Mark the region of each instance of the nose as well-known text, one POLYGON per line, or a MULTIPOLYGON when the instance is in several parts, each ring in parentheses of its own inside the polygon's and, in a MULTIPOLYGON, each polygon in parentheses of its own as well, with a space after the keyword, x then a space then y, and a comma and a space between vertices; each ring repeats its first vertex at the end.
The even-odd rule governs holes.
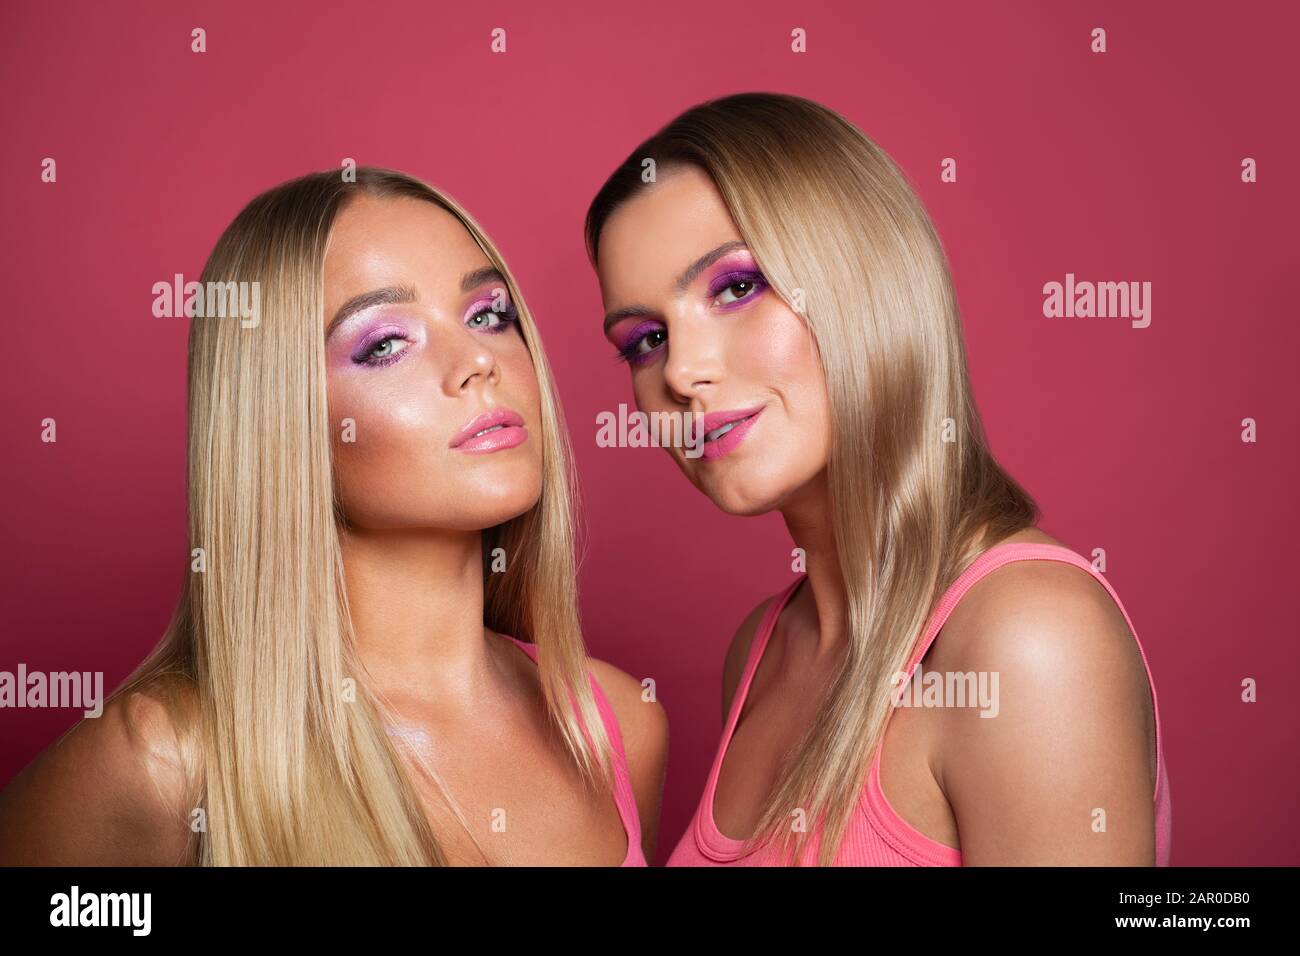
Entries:
POLYGON ((667 387, 680 402, 689 403, 692 399, 706 394, 708 389, 721 381, 723 376, 722 343, 715 326, 706 318, 680 317, 669 331, 664 375, 667 387))
POLYGON ((500 367, 495 354, 485 339, 484 334, 465 329, 462 334, 455 336, 455 341, 445 343, 444 347, 450 351, 448 367, 443 382, 443 391, 450 396, 457 396, 470 389, 488 384, 495 385, 500 381, 500 367))

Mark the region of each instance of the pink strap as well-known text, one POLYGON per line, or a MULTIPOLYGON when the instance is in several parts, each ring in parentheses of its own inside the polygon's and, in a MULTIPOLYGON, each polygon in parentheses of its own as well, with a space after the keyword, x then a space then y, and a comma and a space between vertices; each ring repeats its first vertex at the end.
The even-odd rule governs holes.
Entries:
MULTIPOLYGON (((1163 778, 1162 735, 1157 695, 1148 660, 1129 615, 1111 585, 1085 558, 1065 547, 1033 542, 1004 542, 985 551, 970 564, 943 594, 930 616, 907 667, 907 675, 911 675, 962 598, 983 577, 1006 564, 1022 560, 1052 560, 1071 564, 1085 571, 1102 585, 1120 610, 1138 647, 1148 678, 1156 729, 1157 765, 1154 796, 1158 797, 1165 782, 1163 778)), ((760 658, 781 611, 807 576, 802 574, 783 590, 772 603, 762 619, 750 649, 742 681, 734 695, 725 740, 729 738, 746 698, 760 658)))
POLYGON ((734 693, 727 723, 728 727, 725 739, 729 739, 732 726, 736 721, 746 699, 760 659, 781 611, 790 600, 799 586, 806 578, 807 574, 801 574, 773 599, 760 621, 748 653, 741 681, 734 693))
MULTIPOLYGON (((588 670, 588 676, 597 708, 610 741, 614 757, 615 788, 614 795, 616 804, 628 835, 630 857, 634 855, 631 846, 639 849, 642 835, 639 819, 639 814, 617 717, 595 677, 588 670)), ((537 645, 521 641, 509 635, 503 634, 537 663, 537 645)))
POLYGON ((1085 571, 1103 586, 1121 612, 1138 647, 1148 679, 1155 725, 1157 760, 1154 799, 1159 797, 1163 783, 1162 737, 1157 695, 1148 660, 1131 619, 1115 591, 1102 574, 1095 570, 1090 562, 1075 552, 1062 546, 1030 542, 1004 542, 987 550, 972 562, 945 592, 934 609, 907 668, 909 678, 964 595, 983 577, 1006 564, 1023 560, 1051 560, 1070 564, 1085 571))

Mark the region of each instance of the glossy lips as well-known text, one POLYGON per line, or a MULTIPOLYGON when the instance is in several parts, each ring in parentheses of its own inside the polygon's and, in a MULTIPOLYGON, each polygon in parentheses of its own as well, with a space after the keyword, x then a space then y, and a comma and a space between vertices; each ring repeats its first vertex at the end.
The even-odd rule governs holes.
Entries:
POLYGON ((710 413, 704 416, 703 423, 705 438, 701 458, 708 460, 717 459, 727 454, 740 444, 763 410, 763 405, 751 408, 710 413))
POLYGON ((496 408, 474 418, 451 439, 450 447, 456 450, 469 453, 487 453, 518 446, 526 440, 527 434, 523 419, 510 408, 496 408))

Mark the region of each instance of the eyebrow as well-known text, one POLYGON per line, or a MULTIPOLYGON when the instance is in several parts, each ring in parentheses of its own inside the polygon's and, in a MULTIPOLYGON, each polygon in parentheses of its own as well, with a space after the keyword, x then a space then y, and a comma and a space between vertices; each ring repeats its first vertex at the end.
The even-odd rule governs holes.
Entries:
MULTIPOLYGON (((355 314, 378 305, 391 304, 408 304, 416 301, 418 296, 415 290, 407 285, 381 288, 357 295, 348 300, 338 309, 326 330, 326 341, 332 336, 338 326, 355 314)), ((459 288, 461 293, 466 293, 486 282, 496 280, 504 283, 505 279, 497 267, 489 265, 466 273, 461 277, 459 288)))
MULTIPOLYGON (((746 248, 746 243, 741 240, 732 240, 713 249, 701 256, 689 265, 677 278, 674 283, 674 289, 678 292, 682 292, 706 269, 724 255, 736 250, 746 248)), ((615 310, 606 314, 602 328, 607 332, 612 325, 626 318, 653 314, 653 310, 644 305, 635 305, 615 310)))
POLYGON ((465 293, 486 282, 495 280, 504 283, 505 279, 497 267, 490 265, 465 273, 462 277, 460 283, 460 292, 465 293))

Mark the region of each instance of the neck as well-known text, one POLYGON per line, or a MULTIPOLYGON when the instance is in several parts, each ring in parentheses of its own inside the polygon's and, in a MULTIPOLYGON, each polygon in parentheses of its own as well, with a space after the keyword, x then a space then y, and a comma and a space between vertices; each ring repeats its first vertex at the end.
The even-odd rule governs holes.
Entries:
POLYGON ((804 551, 808 578, 807 588, 811 588, 817 621, 819 654, 834 651, 847 637, 847 599, 834 535, 828 473, 824 469, 818 476, 793 495, 781 509, 787 527, 796 545, 804 551))
POLYGON ((416 699, 458 709, 477 698, 493 671, 483 618, 484 606, 481 535, 478 531, 467 532, 432 530, 381 532, 346 530, 340 536, 349 607, 361 660, 377 690, 390 698, 416 699))

